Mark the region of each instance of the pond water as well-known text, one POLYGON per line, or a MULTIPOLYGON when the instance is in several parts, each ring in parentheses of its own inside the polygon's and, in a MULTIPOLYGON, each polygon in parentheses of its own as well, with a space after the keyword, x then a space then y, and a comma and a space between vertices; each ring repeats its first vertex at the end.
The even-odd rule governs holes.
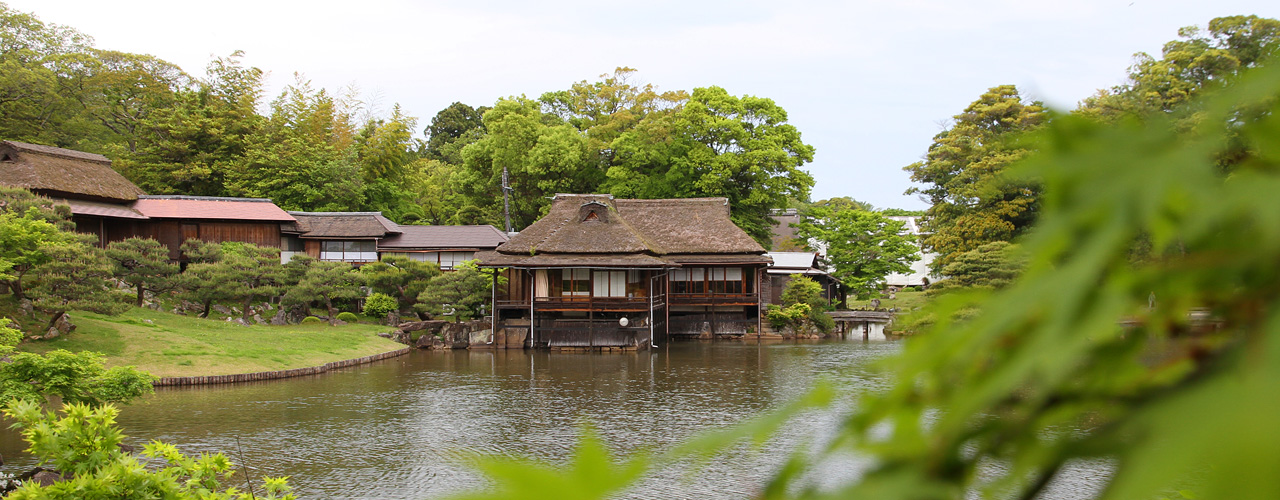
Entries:
MULTIPOLYGON (((666 448, 700 431, 736 423, 760 411, 777 407, 803 394, 817 376, 828 376, 857 391, 882 389, 886 382, 868 367, 870 362, 898 349, 896 342, 852 342, 767 344, 683 342, 649 351, 623 354, 560 354, 541 351, 503 350, 416 351, 407 356, 310 377, 260 383, 164 389, 124 408, 118 421, 134 445, 157 439, 175 444, 188 453, 221 451, 249 467, 251 475, 286 475, 301 498, 423 499, 483 487, 485 480, 466 465, 465 459, 475 452, 536 457, 556 461, 570 456, 581 422, 591 422, 615 452, 666 448)), ((836 412, 804 415, 761 448, 721 457, 699 468, 668 467, 654 472, 627 496, 637 498, 752 498, 790 451, 809 439, 822 439, 836 424, 836 412)), ((1069 473, 1055 498, 1089 498, 1106 472, 1096 466, 1069 473)), ((15 433, 8 431, 0 434, 0 449, 10 473, 32 465, 15 433)), ((817 483, 838 483, 855 477, 866 464, 852 458, 825 464, 817 483)))

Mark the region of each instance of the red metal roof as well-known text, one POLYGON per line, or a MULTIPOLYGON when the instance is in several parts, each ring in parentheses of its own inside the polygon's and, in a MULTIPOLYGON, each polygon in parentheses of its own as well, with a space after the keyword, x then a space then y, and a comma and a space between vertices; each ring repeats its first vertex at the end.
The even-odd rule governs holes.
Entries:
POLYGON ((86 215, 113 218, 131 219, 144 220, 149 218, 139 213, 123 204, 114 204, 79 200, 59 199, 61 200, 54 200, 58 203, 64 203, 68 205, 74 215, 86 215))
POLYGON ((178 196, 141 196, 131 207, 148 218, 191 219, 208 219, 291 222, 296 220, 269 200, 257 198, 233 198, 178 196))
POLYGON ((492 226, 488 225, 452 226, 400 225, 401 234, 390 235, 379 241, 378 248, 393 251, 397 249, 462 249, 466 248, 483 249, 492 249, 508 240, 507 236, 492 226))

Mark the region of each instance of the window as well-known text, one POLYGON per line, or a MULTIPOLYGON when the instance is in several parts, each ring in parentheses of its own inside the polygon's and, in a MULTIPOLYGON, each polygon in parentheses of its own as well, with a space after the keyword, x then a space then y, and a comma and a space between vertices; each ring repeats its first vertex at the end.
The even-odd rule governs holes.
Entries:
POLYGON ((627 271, 595 271, 593 276, 594 280, 593 285, 593 296, 598 297, 626 297, 626 287, 627 271))
POLYGON ((562 269, 561 280, 561 284, 562 296, 569 297, 578 296, 585 297, 590 295, 590 271, 586 269, 562 269))
POLYGON ((739 294, 743 293, 743 269, 734 267, 736 268, 710 268, 710 285, 713 293, 726 294, 739 294))
POLYGON ((321 252, 320 259, 330 261, 361 262, 372 262, 377 261, 376 241, 368 240, 361 240, 357 241, 321 241, 321 252))
POLYGON ((474 257, 474 252, 439 252, 439 265, 441 269, 453 269, 458 265, 468 260, 472 260, 474 257))

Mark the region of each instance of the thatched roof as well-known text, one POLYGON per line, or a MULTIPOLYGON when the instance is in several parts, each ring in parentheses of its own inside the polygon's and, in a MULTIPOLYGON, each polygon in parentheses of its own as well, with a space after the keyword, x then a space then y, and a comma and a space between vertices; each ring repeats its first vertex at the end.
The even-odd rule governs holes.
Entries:
POLYGON ((293 222, 293 218, 268 199, 260 198, 243 198, 166 195, 143 195, 131 206, 134 210, 150 218, 157 219, 186 219, 293 222))
POLYGON ((377 243, 380 250, 395 251, 418 250, 456 250, 469 249, 473 250, 492 249, 507 241, 508 237, 496 228, 490 225, 448 226, 437 225, 402 225, 398 227, 402 232, 398 234, 391 234, 377 243))
POLYGON ((558 194, 553 201, 548 214, 492 252, 476 255, 487 266, 526 266, 663 267, 702 263, 744 264, 769 262, 764 249, 730 220, 727 200, 723 198, 670 199, 656 200, 624 200, 601 194, 581 195, 558 194))
POLYGON ((28 189, 47 196, 82 199, 97 201, 114 201, 129 202, 144 194, 142 190, 111 168, 111 161, 105 156, 66 149, 11 141, 0 141, 0 184, 28 189))
POLYGON ((298 234, 300 238, 316 239, 320 238, 375 239, 383 238, 390 234, 397 234, 401 232, 400 226, 386 218, 379 212, 301 212, 291 211, 287 213, 296 220, 295 224, 282 226, 282 232, 298 234))

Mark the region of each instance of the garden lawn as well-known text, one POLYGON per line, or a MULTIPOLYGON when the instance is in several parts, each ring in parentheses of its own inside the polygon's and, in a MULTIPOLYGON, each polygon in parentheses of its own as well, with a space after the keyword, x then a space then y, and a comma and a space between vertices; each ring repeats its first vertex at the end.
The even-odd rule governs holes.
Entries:
MULTIPOLYGON (((887 292, 880 297, 880 307, 885 309, 894 308, 901 312, 911 312, 923 306, 927 302, 926 292, 922 291, 908 290, 903 290, 896 293, 895 299, 889 299, 887 292)), ((870 300, 856 300, 852 299, 848 301, 848 307, 852 309, 865 308, 870 308, 870 300)))
POLYGON ((67 335, 49 340, 27 341, 18 346, 18 350, 42 353, 57 349, 100 352, 106 356, 107 366, 133 366, 161 377, 218 375, 280 370, 322 365, 328 362, 356 358, 395 350, 406 347, 376 334, 391 331, 390 327, 366 324, 350 324, 339 326, 319 324, 276 326, 243 326, 229 322, 185 316, 139 308, 135 308, 117 317, 79 311, 70 313, 77 330, 67 335))

